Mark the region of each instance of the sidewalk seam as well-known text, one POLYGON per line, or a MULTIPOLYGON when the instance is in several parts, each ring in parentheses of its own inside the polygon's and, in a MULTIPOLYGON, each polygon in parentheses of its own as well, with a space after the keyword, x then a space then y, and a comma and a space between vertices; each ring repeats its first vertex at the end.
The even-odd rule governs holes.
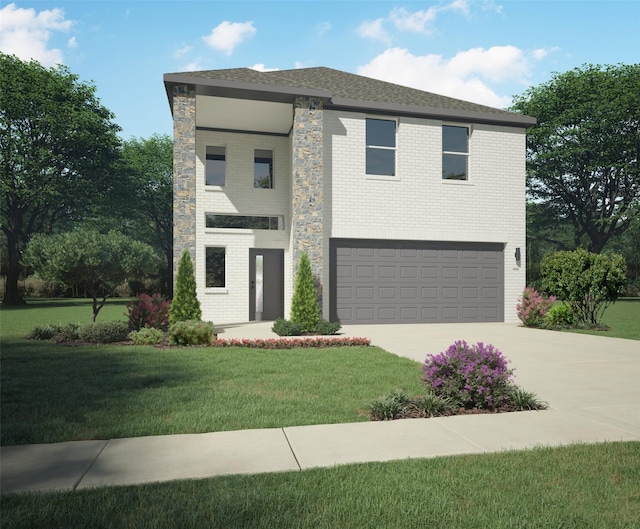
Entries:
POLYGON ((72 487, 72 490, 75 491, 81 482, 103 452, 110 442, 110 439, 105 442, 103 446, 98 453, 92 460, 84 471, 72 487))
POLYGON ((297 457, 294 451, 286 433, 285 428, 281 428, 283 435, 284 435, 291 452, 297 465, 299 470, 301 471, 302 469, 297 457))

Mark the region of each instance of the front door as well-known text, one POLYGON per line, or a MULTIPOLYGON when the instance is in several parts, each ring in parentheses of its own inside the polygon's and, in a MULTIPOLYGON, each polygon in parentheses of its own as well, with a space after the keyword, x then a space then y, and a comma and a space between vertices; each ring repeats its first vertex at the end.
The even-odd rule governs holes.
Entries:
POLYGON ((284 249, 249 249, 249 262, 249 321, 255 321, 265 320, 270 321, 284 317, 284 249))

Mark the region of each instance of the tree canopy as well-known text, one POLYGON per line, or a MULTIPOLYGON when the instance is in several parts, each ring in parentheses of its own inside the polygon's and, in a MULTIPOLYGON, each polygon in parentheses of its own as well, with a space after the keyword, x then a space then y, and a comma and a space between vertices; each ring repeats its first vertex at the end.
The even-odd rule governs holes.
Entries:
POLYGON ((119 139, 117 134, 120 129, 113 121, 113 114, 98 102, 95 85, 81 81, 64 66, 47 69, 35 61, 25 62, 12 55, 0 54, 0 190, 0 219, 7 246, 6 290, 3 304, 18 304, 23 302, 18 290, 18 281, 21 271, 21 252, 34 233, 52 233, 55 227, 61 223, 72 224, 90 213, 119 187, 117 175, 113 170, 114 163, 118 158, 119 139))
POLYGON ((135 237, 152 245, 164 257, 165 263, 162 270, 164 291, 170 298, 172 289, 173 247, 173 213, 172 204, 173 182, 173 140, 169 135, 156 135, 146 139, 134 138, 123 141, 120 173, 126 181, 124 188, 129 198, 122 201, 127 207, 127 216, 135 225, 135 237))
POLYGON ((549 82, 533 87, 514 99, 512 110, 537 117, 537 124, 528 130, 527 147, 527 174, 528 194, 535 201, 541 203, 550 214, 569 221, 573 228, 574 246, 579 247, 586 241, 590 251, 599 253, 611 238, 623 233, 640 213, 640 64, 632 65, 602 66, 587 65, 561 74, 555 74, 549 82))
POLYGON ((157 256, 151 246, 114 231, 104 234, 88 229, 47 236, 43 234, 37 234, 32 237, 24 253, 24 264, 33 268, 43 280, 68 286, 83 285, 93 298, 93 321, 115 288, 127 280, 154 273, 158 263, 157 256))

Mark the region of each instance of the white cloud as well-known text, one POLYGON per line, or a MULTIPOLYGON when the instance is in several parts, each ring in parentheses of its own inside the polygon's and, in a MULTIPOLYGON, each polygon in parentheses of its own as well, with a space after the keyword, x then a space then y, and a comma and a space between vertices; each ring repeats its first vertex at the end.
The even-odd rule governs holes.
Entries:
POLYGON ((197 58, 197 59, 187 64, 181 68, 181 71, 187 72, 190 71, 200 71, 205 69, 203 62, 201 58, 197 58))
POLYGON ((256 33, 256 29, 251 21, 241 23, 235 22, 224 21, 213 29, 210 35, 202 37, 205 42, 210 46, 215 49, 223 52, 227 55, 231 55, 236 46, 246 39, 251 37, 256 33))
POLYGON ((257 71, 264 72, 277 71, 281 69, 277 68, 268 68, 262 63, 257 63, 249 68, 257 71))
POLYGON ((403 8, 396 8, 390 12, 389 19, 400 31, 410 31, 425 34, 430 34, 434 31, 428 26, 435 20, 439 8, 434 6, 425 11, 419 11, 411 13, 403 8))
POLYGON ((192 46, 186 44, 174 51, 173 56, 177 58, 178 58, 182 57, 188 53, 193 49, 192 46))
POLYGON ((71 38, 70 38, 67 43, 67 46, 72 49, 76 49, 78 47, 78 43, 76 38, 75 36, 71 38))
POLYGON ((320 36, 324 36, 327 33, 332 29, 332 26, 330 22, 324 22, 316 25, 316 29, 317 29, 320 36))
POLYGON ((523 52, 515 46, 508 45, 506 46, 495 46, 488 49, 475 48, 457 53, 448 63, 447 69, 459 77, 467 77, 476 75, 493 82, 514 81, 525 84, 530 69, 530 65, 523 52))
POLYGON ((364 20, 356 30, 361 37, 380 40, 389 44, 391 40, 389 33, 385 28, 386 25, 391 25, 400 31, 405 31, 417 33, 428 36, 434 34, 433 24, 440 13, 448 11, 455 11, 467 15, 469 14, 469 6, 467 0, 454 0, 448 4, 430 7, 426 10, 411 12, 404 8, 394 8, 387 17, 374 20, 364 20))
POLYGON ((367 64, 358 68, 357 73, 366 76, 481 104, 503 109, 511 103, 511 97, 499 95, 488 83, 511 82, 526 83, 530 70, 530 64, 523 52, 514 46, 497 46, 489 49, 476 48, 460 52, 448 59, 436 54, 417 56, 412 54, 406 49, 397 47, 388 49, 367 64))
MULTIPOLYGON (((63 57, 61 50, 54 48, 47 48, 52 31, 60 31, 65 32, 69 31, 73 23, 71 20, 65 20, 64 13, 61 9, 44 10, 37 13, 33 8, 28 9, 18 8, 14 2, 0 9, 0 50, 6 54, 13 54, 24 60, 35 59, 45 66, 52 66, 62 63, 63 57)), ((70 42, 76 40, 72 38, 70 42)))
POLYGON ((551 53, 558 51, 559 51, 560 47, 553 47, 549 48, 542 48, 534 50, 531 53, 533 59, 537 61, 544 59, 547 56, 551 53))
POLYGON ((388 44, 392 41, 390 37, 383 27, 384 19, 380 18, 375 20, 366 20, 360 24, 356 31, 360 37, 376 40, 380 40, 388 44))

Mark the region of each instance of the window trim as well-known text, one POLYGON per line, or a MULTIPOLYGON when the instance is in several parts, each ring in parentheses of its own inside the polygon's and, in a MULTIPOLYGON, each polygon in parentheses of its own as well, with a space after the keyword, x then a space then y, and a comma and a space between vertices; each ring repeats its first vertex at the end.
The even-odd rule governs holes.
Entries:
POLYGON ((385 117, 375 115, 377 116, 365 116, 365 175, 367 179, 399 180, 397 168, 398 138, 399 119, 396 117, 385 117), (367 140, 367 120, 389 121, 394 123, 394 147, 383 146, 381 145, 369 144, 367 140), (373 149, 377 150, 390 151, 394 152, 393 161, 393 175, 374 173, 369 173, 367 165, 367 153, 368 149, 373 149))
POLYGON ((472 138, 473 128, 471 124, 449 123, 444 122, 441 127, 442 138, 441 143, 442 166, 441 171, 441 181, 444 182, 451 183, 455 182, 459 184, 462 183, 470 183, 471 140, 472 138), (458 151, 444 151, 444 131, 445 127, 463 128, 467 130, 467 148, 466 152, 458 151), (460 156, 465 158, 466 162, 466 170, 464 179, 450 178, 446 178, 444 175, 444 159, 445 155, 454 156, 460 156))

